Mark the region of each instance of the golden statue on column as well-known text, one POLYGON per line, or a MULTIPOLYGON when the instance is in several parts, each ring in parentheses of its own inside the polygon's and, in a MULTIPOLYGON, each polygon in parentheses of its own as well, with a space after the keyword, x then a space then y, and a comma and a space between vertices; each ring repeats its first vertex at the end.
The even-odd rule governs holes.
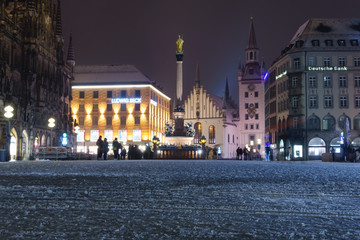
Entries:
POLYGON ((176 42, 177 49, 176 53, 179 54, 183 54, 183 49, 182 49, 184 41, 181 37, 179 33, 178 38, 178 40, 176 42))

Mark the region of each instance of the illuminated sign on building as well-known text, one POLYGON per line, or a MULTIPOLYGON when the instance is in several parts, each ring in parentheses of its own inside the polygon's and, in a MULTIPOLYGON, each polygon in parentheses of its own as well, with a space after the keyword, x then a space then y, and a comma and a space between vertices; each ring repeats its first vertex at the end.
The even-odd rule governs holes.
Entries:
POLYGON ((157 102, 152 99, 150 99, 150 103, 155 106, 157 106, 157 102))
POLYGON ((110 101, 113 103, 141 103, 141 98, 114 98, 110 101))
POLYGON ((343 66, 345 67, 340 67, 334 66, 336 67, 308 67, 308 70, 311 71, 347 71, 347 67, 343 66))
POLYGON ((284 71, 284 72, 276 76, 276 80, 286 75, 287 73, 287 71, 284 71))

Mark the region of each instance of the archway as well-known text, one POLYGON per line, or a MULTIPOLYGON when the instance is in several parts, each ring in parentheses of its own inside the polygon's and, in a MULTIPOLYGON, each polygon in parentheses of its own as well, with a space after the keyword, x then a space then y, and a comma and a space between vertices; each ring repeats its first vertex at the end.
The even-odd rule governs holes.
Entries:
POLYGON ((15 128, 12 128, 10 132, 10 160, 16 160, 17 154, 17 148, 18 136, 16 131, 15 128))
POLYGON ((325 153, 326 153, 326 145, 325 141, 321 138, 317 137, 315 137, 311 139, 308 144, 308 153, 309 157, 316 159, 321 159, 322 154, 325 153))
POLYGON ((337 138, 333 138, 330 143, 330 150, 333 147, 336 153, 340 153, 341 151, 341 147, 342 141, 340 137, 335 137, 337 138))
POLYGON ((30 154, 29 149, 29 140, 28 135, 26 131, 27 130, 23 130, 22 135, 21 149, 21 153, 23 160, 25 159, 29 159, 30 154))

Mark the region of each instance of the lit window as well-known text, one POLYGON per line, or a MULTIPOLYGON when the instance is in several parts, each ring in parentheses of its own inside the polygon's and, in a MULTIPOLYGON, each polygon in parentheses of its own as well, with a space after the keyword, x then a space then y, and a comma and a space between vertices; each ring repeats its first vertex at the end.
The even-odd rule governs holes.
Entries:
POLYGON ((324 87, 331 87, 332 86, 331 83, 331 77, 329 76, 324 76, 324 87))
POLYGON ((194 128, 195 132, 194 139, 194 143, 197 143, 195 144, 199 143, 199 141, 202 136, 202 124, 198 122, 196 124, 195 122, 194 128))
POLYGON ((119 141, 126 142, 127 140, 127 130, 119 130, 119 141))
POLYGON ((346 44, 345 40, 339 40, 337 41, 339 46, 346 46, 346 44))
POLYGON ((133 141, 141 141, 141 130, 133 130, 133 141))
POLYGON ((213 125, 212 124, 209 128, 209 143, 211 144, 215 144, 215 126, 213 125))
POLYGON ((108 141, 112 141, 113 139, 113 131, 111 130, 104 130, 104 138, 108 139, 106 140, 108 141))
POLYGON ((90 133, 90 141, 92 142, 96 142, 98 140, 99 136, 99 130, 91 130, 90 133))
POLYGON ((85 130, 79 130, 78 134, 77 135, 77 142, 84 142, 85 140, 85 130))

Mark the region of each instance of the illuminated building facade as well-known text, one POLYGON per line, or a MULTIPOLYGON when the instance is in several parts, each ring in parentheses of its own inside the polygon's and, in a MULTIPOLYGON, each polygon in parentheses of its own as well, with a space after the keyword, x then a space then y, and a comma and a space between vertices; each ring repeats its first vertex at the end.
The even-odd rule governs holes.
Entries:
POLYGON ((138 145, 142 148, 151 141, 154 136, 159 137, 160 142, 164 143, 165 123, 170 120, 170 98, 160 91, 153 82, 146 77, 137 69, 133 66, 129 65, 115 66, 117 65, 101 66, 98 65, 94 66, 77 66, 74 73, 75 79, 72 89, 73 98, 71 104, 73 118, 76 120, 80 127, 77 140, 77 150, 94 154, 97 150, 96 142, 100 135, 111 143, 116 137, 125 146, 132 144, 138 145))
POLYGON ((239 145, 239 140, 237 128, 239 122, 238 113, 238 108, 234 101, 230 98, 228 84, 226 80, 225 93, 222 98, 218 96, 208 93, 200 83, 199 72, 199 66, 197 66, 195 84, 192 90, 184 102, 185 110, 185 114, 184 119, 186 123, 192 123, 195 131, 195 135, 193 140, 194 144, 199 144, 201 137, 205 136, 207 140, 206 146, 215 150, 222 158, 233 159, 236 157, 236 149, 239 145))
POLYGON ((264 80, 265 74, 263 65, 260 61, 259 50, 257 44, 253 22, 251 19, 248 42, 245 51, 245 65, 243 66, 239 63, 238 76, 239 98, 239 114, 240 120, 239 129, 240 147, 244 148, 245 146, 251 153, 251 158, 259 158, 259 154, 264 159, 265 153, 265 126, 264 124, 265 120, 264 87, 265 89, 264 80))
POLYGON ((322 153, 329 153, 333 147, 338 152, 342 151, 340 146, 344 143, 344 137, 348 137, 356 149, 360 146, 360 50, 359 46, 360 36, 360 19, 309 19, 297 31, 287 47, 282 51, 269 70, 269 77, 266 81, 266 132, 268 141, 271 145, 277 158, 281 160, 296 160, 321 159, 322 153))
POLYGON ((10 143, 10 151, 11 159, 31 159, 35 146, 50 146, 51 141, 55 147, 60 145, 60 136, 65 132, 69 138, 69 147, 75 139, 72 135, 73 128, 70 109, 71 90, 72 68, 75 63, 70 42, 68 56, 66 60, 62 29, 60 0, 56 6, 49 0, 28 0, 24 1, 2 0, 0 4, 0 107, 1 111, 0 134, 0 149, 5 149, 10 143), (6 121, 3 116, 4 106, 11 104, 14 110, 14 116, 6 121), (51 116, 56 121, 52 131, 48 126, 48 120, 51 116), (10 142, 8 130, 10 124, 10 142))

